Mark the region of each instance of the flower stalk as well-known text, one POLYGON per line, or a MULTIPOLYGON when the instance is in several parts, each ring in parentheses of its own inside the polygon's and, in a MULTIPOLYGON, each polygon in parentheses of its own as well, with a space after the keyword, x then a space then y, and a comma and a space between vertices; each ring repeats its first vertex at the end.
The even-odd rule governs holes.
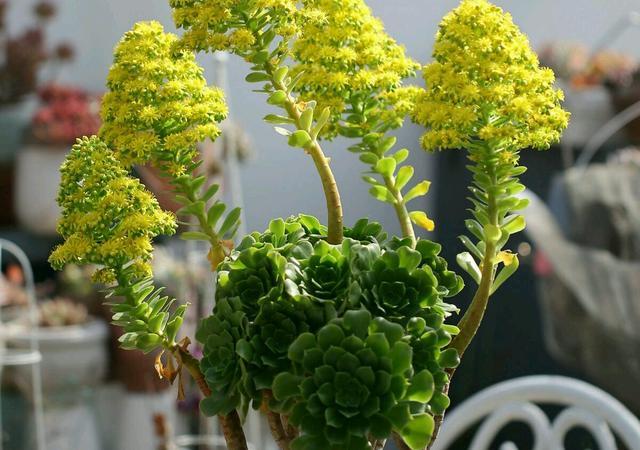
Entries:
MULTIPOLYGON (((327 225, 328 229, 327 238, 328 242, 332 244, 341 244, 343 237, 343 213, 340 195, 336 181, 330 166, 330 159, 326 157, 316 136, 310 135, 310 139, 304 146, 305 151, 311 156, 317 171, 320 177, 326 201, 327 217, 327 225)), ((264 69, 275 89, 277 91, 286 93, 282 105, 298 131, 309 132, 308 127, 302 123, 301 117, 302 113, 299 102, 295 98, 289 91, 289 87, 285 85, 284 80, 276 75, 276 68, 269 62, 264 63, 264 69)))

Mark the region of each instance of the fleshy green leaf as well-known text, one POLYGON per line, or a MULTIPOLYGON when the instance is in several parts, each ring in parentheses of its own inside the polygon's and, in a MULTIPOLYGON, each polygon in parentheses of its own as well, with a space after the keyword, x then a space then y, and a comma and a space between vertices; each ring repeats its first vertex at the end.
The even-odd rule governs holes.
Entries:
POLYGON ((227 232, 233 228, 239 220, 241 212, 241 208, 237 207, 230 211, 226 217, 218 232, 220 236, 224 236, 227 232))
POLYGON ((495 243, 501 238, 502 232, 500 228, 496 226, 491 224, 488 224, 483 227, 483 232, 485 237, 488 242, 492 242, 495 243))
POLYGON ((414 174, 414 168, 411 166, 402 166, 398 171, 396 178, 396 185, 397 189, 402 190, 406 185, 410 181, 414 174))
POLYGON ((385 186, 378 185, 370 187, 369 193, 375 198, 380 201, 391 203, 395 203, 395 199, 385 186))
POLYGON ((186 231, 181 234, 180 238, 184 240, 194 240, 209 241, 210 237, 205 233, 197 231, 186 231))
POLYGON ((293 147, 306 148, 312 141, 312 140, 309 134, 306 130, 298 130, 293 132, 289 138, 288 144, 293 147))
POLYGON ((378 173, 385 177, 391 177, 395 171, 396 167, 396 160, 390 157, 386 157, 379 160, 376 164, 374 169, 378 173))
POLYGON ((473 258, 471 254, 467 252, 464 252, 457 255, 456 260, 459 266, 473 278, 479 285, 482 277, 481 272, 476 262, 473 258))
POLYGON ((312 130, 312 135, 315 139, 327 123, 330 117, 330 109, 329 107, 325 107, 322 111, 320 115, 317 119, 315 127, 312 130))
POLYGON ((435 387, 433 376, 426 368, 414 376, 408 389, 406 396, 407 400, 423 403, 428 403, 433 395, 435 387))
POLYGON ((506 231, 511 235, 519 232, 525 229, 526 225, 526 222, 523 216, 517 215, 509 220, 504 224, 503 223, 502 229, 506 231))
POLYGON ((419 183, 410 190, 404 197, 405 204, 412 200, 418 197, 423 196, 427 194, 430 188, 431 182, 425 180, 419 183))
POLYGON ((218 191, 219 189, 219 185, 217 184, 212 184, 212 185, 208 187, 203 195, 202 194, 201 200, 205 202, 209 201, 218 191))
POLYGON ((260 82, 265 82, 270 80, 270 78, 267 74, 260 72, 250 72, 245 78, 246 81, 251 83, 260 82))
POLYGON ((275 377, 273 384, 273 394, 276 399, 282 401, 295 396, 300 395, 300 385, 302 378, 287 372, 282 372, 275 377))
POLYGON ((287 95, 284 91, 278 90, 271 94, 268 99, 267 102, 272 105, 281 106, 284 104, 287 99, 287 95))
POLYGON ((400 164, 405 161, 408 157, 410 153, 408 149, 402 149, 392 155, 394 156, 393 157, 396 161, 399 165, 400 164))
POLYGON ((390 150, 396 144, 397 140, 398 139, 394 136, 388 136, 381 140, 381 141, 377 148, 378 154, 382 155, 383 154, 390 150))
POLYGON ((262 119, 265 121, 272 124, 278 125, 293 124, 294 120, 288 117, 283 116, 274 114, 268 114, 262 119))
POLYGON ((434 420, 432 416, 428 414, 421 414, 413 417, 404 428, 400 430, 400 435, 408 446, 413 450, 422 450, 429 444, 434 430, 434 420))
POLYGON ((313 121, 314 110, 312 108, 308 108, 304 110, 300 116, 300 125, 302 129, 308 131, 306 132, 310 132, 313 121))
POLYGON ((212 205, 207 214, 207 222, 209 226, 214 227, 215 226, 226 209, 226 204, 219 202, 217 202, 213 205, 212 205))

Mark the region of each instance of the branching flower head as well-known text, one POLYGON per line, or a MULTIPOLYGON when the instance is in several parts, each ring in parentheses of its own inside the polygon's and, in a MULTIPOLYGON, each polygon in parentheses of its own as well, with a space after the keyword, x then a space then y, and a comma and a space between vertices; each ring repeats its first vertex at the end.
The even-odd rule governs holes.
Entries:
POLYGON ((215 138, 221 133, 216 123, 225 118, 227 109, 222 92, 216 88, 209 88, 203 75, 203 69, 197 64, 193 52, 175 49, 177 36, 165 33, 158 22, 143 22, 135 25, 131 31, 127 32, 115 50, 114 63, 110 71, 107 84, 110 91, 104 97, 102 112, 103 126, 99 134, 117 154, 122 163, 127 165, 151 162, 163 166, 176 175, 188 168, 196 154, 196 144, 207 138, 215 138))
POLYGON ((562 92, 554 88, 554 74, 550 69, 542 68, 526 37, 513 22, 511 15, 485 0, 463 0, 460 6, 445 17, 440 26, 434 49, 434 62, 423 68, 427 88, 419 100, 413 119, 429 128, 421 140, 425 150, 459 148, 474 140, 499 143, 503 147, 512 149, 533 148, 542 149, 559 140, 561 132, 567 127, 569 114, 561 108, 562 92))
POLYGON ((104 267, 94 275, 102 281, 111 281, 118 270, 129 263, 133 263, 134 272, 143 277, 149 275, 150 269, 147 263, 152 253, 151 239, 159 234, 173 234, 176 226, 174 215, 162 210, 153 195, 144 188, 138 180, 129 176, 127 171, 115 157, 113 152, 97 136, 78 140, 61 169, 62 178, 58 198, 63 213, 58 225, 58 231, 65 240, 50 256, 50 263, 58 269, 68 263, 83 264, 96 264, 104 267))
POLYGON ((176 26, 186 31, 181 40, 181 45, 194 50, 214 51, 222 50, 243 55, 256 43, 256 37, 250 28, 243 25, 246 20, 258 16, 262 17, 251 22, 257 28, 261 20, 268 16, 274 33, 285 38, 291 37, 296 31, 295 18, 297 9, 295 0, 169 0, 170 5, 173 9, 173 15, 176 26))
MULTIPOLYGON (((301 16, 301 35, 293 44, 293 56, 297 63, 293 73, 301 75, 297 87, 304 100, 316 100, 320 107, 329 106, 333 113, 334 123, 338 120, 347 107, 355 104, 357 108, 385 112, 387 120, 396 121, 398 116, 405 117, 407 111, 402 108, 396 111, 390 107, 397 103, 401 105, 412 98, 414 89, 398 89, 403 79, 414 74, 417 64, 405 55, 404 49, 385 33, 382 22, 374 17, 370 9, 363 0, 305 0, 301 16)), ((329 129, 328 134, 335 134, 336 130, 329 129)))

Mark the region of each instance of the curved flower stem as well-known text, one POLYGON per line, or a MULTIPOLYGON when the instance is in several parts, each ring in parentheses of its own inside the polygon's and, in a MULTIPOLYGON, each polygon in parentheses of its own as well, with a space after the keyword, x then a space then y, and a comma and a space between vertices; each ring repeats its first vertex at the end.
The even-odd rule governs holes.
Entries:
POLYGON ((416 243, 416 237, 413 225, 401 191, 397 188, 395 178, 392 176, 384 176, 385 185, 395 200, 393 205, 398 219, 403 237, 410 238, 412 247, 415 247, 416 243))
MULTIPOLYGON (((481 262, 481 278, 480 283, 469 307, 458 325, 460 332, 453 340, 450 345, 450 348, 456 348, 461 358, 477 332, 483 319, 491 293, 495 275, 496 264, 495 260, 496 256, 496 242, 489 239, 484 239, 485 247, 484 256, 481 262)), ((499 229, 500 222, 497 204, 496 189, 487 189, 487 215, 489 219, 489 224, 499 229)), ((495 166, 491 165, 487 165, 487 174, 491 180, 493 186, 497 185, 495 166)))
MULTIPOLYGON (((326 201, 327 212, 328 240, 330 244, 338 244, 342 242, 343 238, 343 214, 340 196, 337 184, 329 163, 330 160, 325 155, 316 137, 312 138, 311 142, 305 147, 305 151, 310 155, 320 176, 326 201)), ((289 90, 283 81, 274 76, 276 68, 269 62, 264 63, 264 69, 275 89, 280 90, 287 93, 283 106, 289 117, 293 120, 297 130, 305 130, 301 123, 301 112, 295 97, 290 94, 289 90)))
MULTIPOLYGON (((495 277, 496 265, 495 261, 497 250, 496 243, 488 239, 484 239, 485 249, 483 258, 481 262, 481 280, 469 307, 458 325, 460 332, 453 340, 448 347, 456 349, 461 357, 465 352, 479 329, 487 307, 495 277)), ((500 220, 495 189, 487 189, 487 215, 491 225, 499 227, 500 220)), ((426 450, 431 449, 436 440, 444 418, 444 414, 435 417, 435 426, 431 441, 426 450)), ((487 173, 493 186, 497 185, 496 168, 494 164, 487 164, 487 173)), ((450 368, 447 372, 451 381, 456 369, 450 368)), ((449 390, 449 384, 445 389, 445 394, 449 390)))

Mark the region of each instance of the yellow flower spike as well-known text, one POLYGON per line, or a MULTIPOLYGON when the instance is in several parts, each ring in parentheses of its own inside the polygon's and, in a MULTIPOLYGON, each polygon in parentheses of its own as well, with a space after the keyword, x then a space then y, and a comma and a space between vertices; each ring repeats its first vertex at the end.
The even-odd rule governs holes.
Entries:
POLYGON ((129 176, 127 171, 116 158, 111 150, 97 137, 84 137, 74 146, 61 168, 61 180, 58 201, 62 209, 62 216, 58 224, 58 231, 64 239, 64 243, 55 248, 49 259, 54 268, 60 269, 66 264, 94 264, 102 266, 94 275, 94 279, 101 282, 112 282, 117 271, 125 265, 133 262, 134 272, 141 278, 149 275, 148 262, 152 255, 151 239, 160 234, 173 234, 176 227, 175 216, 162 210, 153 195, 144 188, 138 180, 129 176))
POLYGON ((212 51, 223 50, 242 55, 254 45, 255 39, 250 30, 238 25, 247 18, 268 12, 270 18, 269 23, 273 25, 276 32, 284 38, 289 38, 297 32, 296 20, 297 0, 170 0, 169 3, 173 10, 173 18, 176 26, 185 30, 180 45, 191 50, 202 51, 212 51))
POLYGON ((196 63, 194 54, 190 51, 175 49, 178 39, 175 35, 164 33, 162 26, 156 22, 142 22, 135 25, 132 30, 126 33, 115 50, 114 63, 110 71, 107 84, 109 89, 103 100, 102 113, 103 124, 99 135, 116 153, 121 162, 126 166, 151 162, 158 166, 165 166, 171 172, 180 173, 191 164, 196 154, 196 144, 208 138, 215 138, 221 133, 216 124, 225 118, 227 110, 223 94, 219 89, 208 87, 201 67, 196 63))
POLYGON ((413 115, 414 120, 428 128, 421 142, 426 150, 458 148, 476 140, 500 142, 503 148, 519 149, 529 147, 545 149, 559 140, 561 132, 568 126, 569 113, 561 109, 562 92, 554 88, 554 74, 550 69, 542 68, 526 37, 513 22, 511 15, 485 0, 463 0, 460 5, 443 19, 434 46, 434 62, 424 67, 424 76, 427 87, 420 97, 413 115))
MULTIPOLYGON (((374 99, 377 106, 369 114, 380 114, 379 120, 394 123, 393 128, 399 127, 409 111, 413 109, 413 102, 417 94, 415 89, 399 89, 404 78, 414 75, 419 66, 405 54, 405 50, 386 34, 382 22, 374 17, 370 9, 363 0, 304 0, 301 12, 301 35, 293 44, 293 57, 297 64, 292 71, 293 75, 300 74, 300 79, 297 88, 303 99, 318 101, 320 111, 326 106, 331 106, 333 124, 337 123, 347 107, 355 102, 374 99)), ((335 126, 325 128, 324 137, 330 138, 338 134, 335 126)))

